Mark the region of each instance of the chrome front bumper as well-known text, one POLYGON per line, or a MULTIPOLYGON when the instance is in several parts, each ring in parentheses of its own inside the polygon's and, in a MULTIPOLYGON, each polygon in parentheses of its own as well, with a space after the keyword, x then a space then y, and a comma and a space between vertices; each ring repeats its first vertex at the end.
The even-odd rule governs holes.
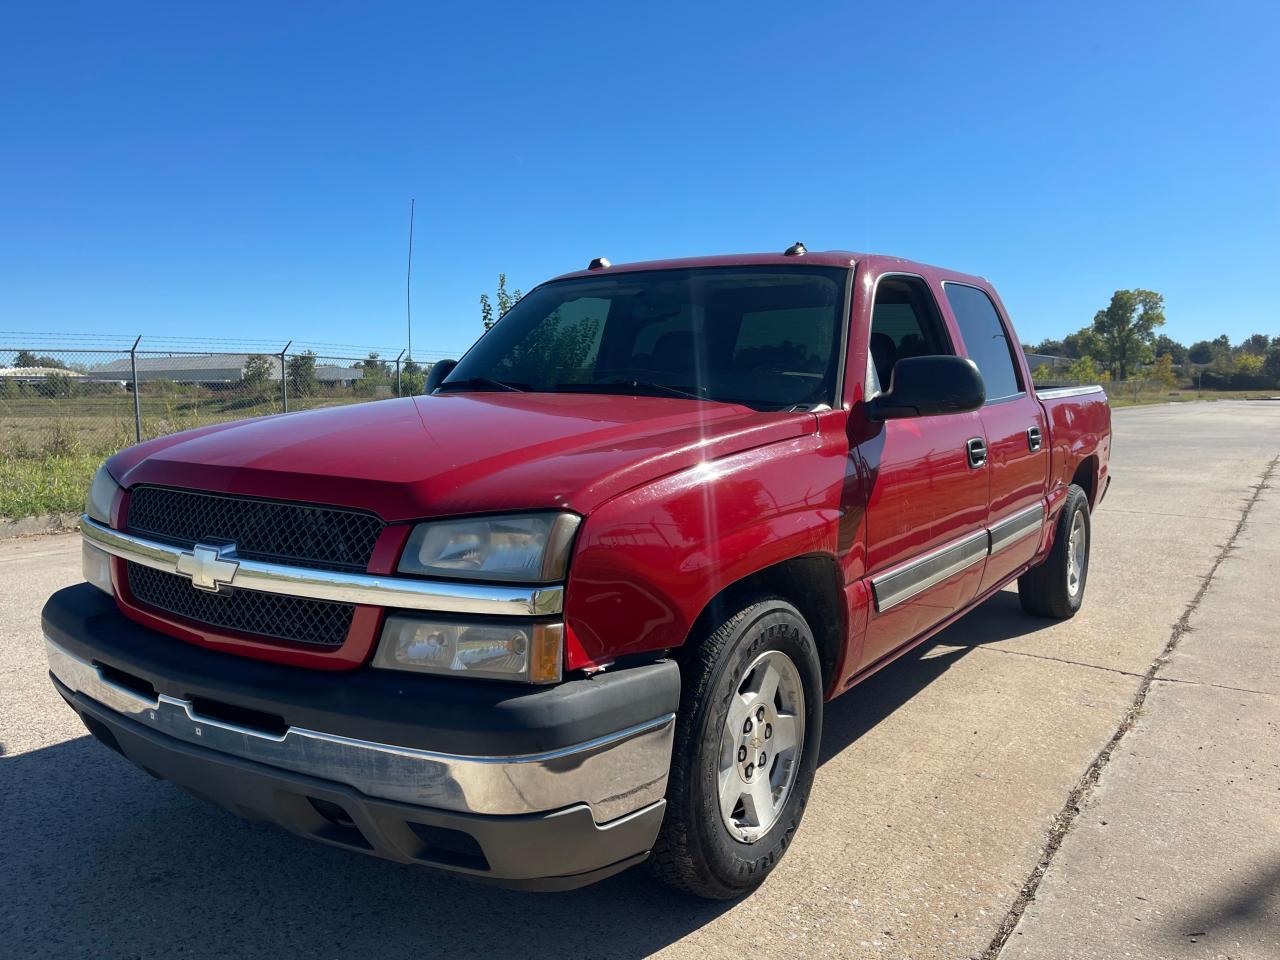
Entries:
POLYGON ((667 714, 593 740, 544 753, 509 756, 466 756, 361 740, 291 726, 280 735, 201 716, 189 701, 161 694, 151 697, 111 681, 97 666, 68 652, 46 636, 46 647, 51 674, 67 689, 151 731, 232 757, 349 786, 369 797, 465 813, 504 815, 539 813, 578 804, 587 804, 596 823, 605 823, 660 801, 665 793, 674 733, 674 714, 667 714))

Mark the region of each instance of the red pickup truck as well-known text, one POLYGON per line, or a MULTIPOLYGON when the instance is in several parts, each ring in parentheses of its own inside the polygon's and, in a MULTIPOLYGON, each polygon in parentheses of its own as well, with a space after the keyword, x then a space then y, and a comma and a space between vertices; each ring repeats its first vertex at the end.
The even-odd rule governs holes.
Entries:
POLYGON ((1015 581, 1028 614, 1068 618, 1081 606, 1088 570, 1091 513, 1109 484, 1110 412, 1100 387, 1037 392, 997 294, 984 279, 893 258, 796 247, 785 252, 609 266, 606 260, 536 287, 458 362, 436 365, 425 395, 211 426, 146 442, 113 456, 94 478, 83 523, 85 583, 55 593, 42 613, 52 683, 98 739, 147 771, 235 811, 341 847, 532 889, 568 889, 646 861, 665 882, 702 897, 729 898, 753 889, 777 863, 799 827, 818 761, 823 705, 1015 581))

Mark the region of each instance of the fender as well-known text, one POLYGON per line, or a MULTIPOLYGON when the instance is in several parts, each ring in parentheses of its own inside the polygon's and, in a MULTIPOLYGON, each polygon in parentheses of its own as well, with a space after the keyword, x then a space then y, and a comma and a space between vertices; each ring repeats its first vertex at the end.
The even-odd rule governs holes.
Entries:
POLYGON ((682 646, 702 609, 724 588, 774 564, 802 555, 827 554, 835 558, 846 480, 847 440, 835 431, 787 440, 698 465, 607 501, 587 517, 579 534, 565 601, 567 670, 602 666, 620 657, 682 646))

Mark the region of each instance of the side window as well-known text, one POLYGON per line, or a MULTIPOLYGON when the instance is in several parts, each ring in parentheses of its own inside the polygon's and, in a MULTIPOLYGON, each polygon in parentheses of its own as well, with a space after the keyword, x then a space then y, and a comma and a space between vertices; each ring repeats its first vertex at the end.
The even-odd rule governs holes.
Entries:
POLYGON ((988 402, 1012 396, 1021 392, 1022 388, 1006 331, 992 302, 985 292, 975 287, 957 283, 944 283, 944 291, 955 317, 969 357, 976 363, 983 377, 988 402))
POLYGON ((893 366, 900 360, 924 355, 955 355, 934 298, 923 280, 916 277, 892 276, 883 278, 877 286, 869 342, 870 365, 869 377, 875 379, 869 386, 869 393, 888 389, 891 383, 893 366))

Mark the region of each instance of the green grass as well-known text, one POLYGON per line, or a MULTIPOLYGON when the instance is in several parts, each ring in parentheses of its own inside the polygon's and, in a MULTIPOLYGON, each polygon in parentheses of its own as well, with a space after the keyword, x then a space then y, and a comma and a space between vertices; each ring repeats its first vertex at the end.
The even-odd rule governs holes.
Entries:
POLYGON ((98 453, 73 453, 62 455, 48 455, 36 458, 0 457, 0 517, 16 519, 34 515, 79 513, 83 511, 86 495, 92 476, 105 457, 98 453))
POLYGON ((1197 391, 1193 388, 1144 388, 1135 395, 1131 387, 1127 388, 1122 385, 1103 385, 1107 390, 1109 403, 1112 408, 1165 403, 1192 402, 1200 401, 1204 402, 1228 399, 1256 399, 1280 395, 1280 390, 1250 390, 1232 391, 1210 390, 1197 391))

